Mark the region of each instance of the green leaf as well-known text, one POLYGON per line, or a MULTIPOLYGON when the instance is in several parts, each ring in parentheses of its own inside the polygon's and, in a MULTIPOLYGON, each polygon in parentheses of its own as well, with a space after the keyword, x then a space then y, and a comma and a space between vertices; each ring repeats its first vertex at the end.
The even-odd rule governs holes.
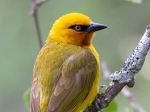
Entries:
POLYGON ((25 91, 23 95, 24 101, 27 108, 29 111, 30 105, 30 89, 29 89, 25 91))
POLYGON ((114 101, 116 100, 113 100, 108 107, 104 109, 104 112, 117 112, 117 107, 118 107, 116 102, 114 101))

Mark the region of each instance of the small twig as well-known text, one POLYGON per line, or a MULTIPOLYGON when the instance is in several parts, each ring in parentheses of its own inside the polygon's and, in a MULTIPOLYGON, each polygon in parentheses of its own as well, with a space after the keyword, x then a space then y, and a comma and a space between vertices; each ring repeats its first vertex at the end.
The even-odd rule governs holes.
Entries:
POLYGON ((33 16, 35 24, 37 35, 39 46, 41 49, 43 45, 42 43, 42 40, 39 26, 37 15, 37 10, 35 10, 33 16))
MULTIPOLYGON (((146 112, 142 107, 136 100, 133 95, 127 88, 128 87, 124 87, 121 91, 124 96, 128 98, 133 107, 140 112, 146 112)), ((101 64, 103 73, 105 79, 110 80, 110 71, 108 67, 107 63, 104 62, 101 64)))
POLYGON ((121 92, 122 92, 123 95, 129 99, 133 107, 140 112, 146 112, 142 107, 136 100, 133 95, 127 88, 128 87, 124 87, 121 92))
POLYGON ((33 2, 32 1, 32 6, 31 10, 29 14, 30 14, 32 17, 39 6, 40 6, 47 1, 49 0, 32 0, 33 2))
POLYGON ((133 87, 134 85, 134 78, 136 74, 140 71, 144 63, 145 59, 146 56, 149 50, 150 46, 150 26, 148 26, 143 36, 138 45, 132 53, 127 59, 124 64, 124 65, 121 70, 116 72, 112 74, 110 78, 111 80, 110 84, 108 85, 105 91, 101 94, 98 93, 97 97, 94 102, 98 101, 96 100, 100 101, 99 106, 99 108, 97 108, 97 103, 96 105, 93 103, 85 110, 86 112, 103 111, 103 109, 107 107, 110 103, 117 95, 123 88, 123 87, 127 85, 129 87, 133 87), (90 111, 93 110, 95 111, 90 111))
POLYGON ((47 1, 48 0, 31 0, 33 1, 32 4, 32 8, 30 12, 30 14, 34 19, 36 30, 38 39, 39 47, 42 48, 43 44, 42 45, 42 40, 40 31, 38 19, 37 14, 38 7, 43 4, 43 3, 47 1))

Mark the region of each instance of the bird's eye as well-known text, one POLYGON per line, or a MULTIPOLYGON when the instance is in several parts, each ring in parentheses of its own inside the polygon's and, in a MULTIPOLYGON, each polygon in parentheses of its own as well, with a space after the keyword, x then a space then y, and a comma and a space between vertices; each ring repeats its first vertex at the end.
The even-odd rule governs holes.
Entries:
POLYGON ((76 25, 75 27, 74 25, 74 30, 79 31, 83 30, 82 29, 82 26, 76 25))
POLYGON ((79 32, 82 32, 86 30, 89 26, 83 25, 73 25, 69 27, 69 28, 79 32))

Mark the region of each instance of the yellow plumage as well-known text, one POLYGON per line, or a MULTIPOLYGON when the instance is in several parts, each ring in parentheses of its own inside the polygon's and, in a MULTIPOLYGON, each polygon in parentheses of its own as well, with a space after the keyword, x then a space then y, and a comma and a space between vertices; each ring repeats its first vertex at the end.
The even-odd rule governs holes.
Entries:
POLYGON ((65 15, 58 19, 54 24, 50 32, 45 44, 41 50, 37 58, 34 66, 32 84, 30 99, 31 105, 31 112, 79 112, 85 109, 89 105, 90 105, 95 98, 97 94, 98 90, 98 84, 100 73, 99 56, 97 52, 91 43, 93 37, 94 31, 101 30, 107 27, 101 24, 92 23, 89 17, 79 13, 71 13, 66 15, 65 15))

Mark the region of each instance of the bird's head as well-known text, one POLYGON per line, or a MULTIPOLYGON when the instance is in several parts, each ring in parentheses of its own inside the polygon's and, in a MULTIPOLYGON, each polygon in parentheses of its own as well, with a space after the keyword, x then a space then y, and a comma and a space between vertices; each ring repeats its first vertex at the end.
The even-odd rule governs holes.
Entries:
POLYGON ((51 39, 61 42, 63 42, 75 45, 83 46, 90 45, 95 31, 101 30, 108 27, 104 25, 92 22, 90 18, 87 16, 80 13, 69 13, 71 14, 67 14, 61 17, 57 20, 55 22, 53 25, 52 30, 51 28, 47 41, 48 43, 50 38, 51 39))

